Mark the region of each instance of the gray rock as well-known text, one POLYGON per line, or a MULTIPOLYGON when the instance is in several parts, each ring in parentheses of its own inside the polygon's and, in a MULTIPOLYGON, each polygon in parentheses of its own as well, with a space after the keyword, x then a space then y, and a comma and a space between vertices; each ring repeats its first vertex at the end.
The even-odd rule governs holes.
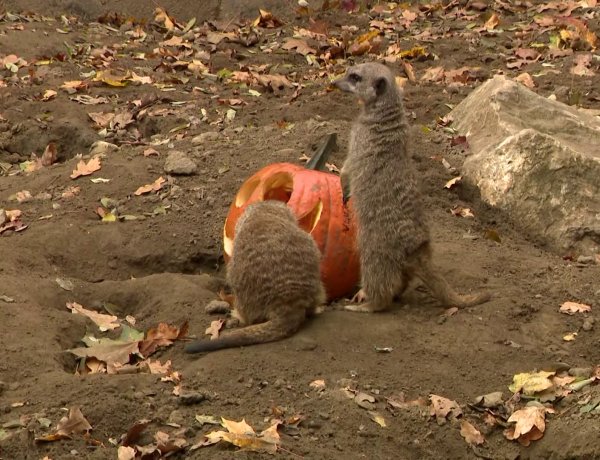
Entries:
POLYGON ((213 141, 217 140, 220 136, 220 132, 206 132, 198 135, 192 138, 192 143, 193 145, 197 145, 202 144, 208 141, 213 141))
POLYGON ((206 400, 210 400, 210 395, 204 392, 187 392, 189 393, 182 394, 179 399, 180 404, 186 406, 198 404, 206 400))
POLYGON ((597 252, 600 245, 600 152, 600 119, 569 106, 539 96, 525 87, 502 76, 496 76, 476 89, 450 113, 460 134, 466 135, 473 153, 464 161, 463 179, 477 186, 484 201, 506 212, 515 223, 532 236, 559 252, 569 249, 575 249, 583 253, 597 252))
POLYGON ((184 152, 178 151, 171 151, 168 155, 165 161, 164 169, 166 173, 176 175, 190 175, 194 174, 197 170, 197 166, 184 152))

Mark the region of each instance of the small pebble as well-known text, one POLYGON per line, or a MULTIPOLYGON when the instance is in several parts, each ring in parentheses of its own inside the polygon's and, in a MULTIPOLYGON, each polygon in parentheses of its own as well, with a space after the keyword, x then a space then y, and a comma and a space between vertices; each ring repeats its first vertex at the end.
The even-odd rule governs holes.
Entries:
POLYGON ((196 392, 190 392, 184 394, 179 397, 180 404, 185 405, 192 405, 197 404, 210 399, 206 393, 196 392))
POLYGON ((592 368, 570 368, 568 374, 575 377, 580 377, 586 379, 591 377, 593 370, 592 368))
POLYGON ((218 132, 206 132, 198 135, 192 138, 192 144, 194 145, 198 145, 208 141, 212 141, 216 140, 220 137, 220 133, 218 132))
POLYGON ((586 331, 590 331, 594 328, 593 327, 595 321, 593 317, 586 317, 583 322, 582 329, 586 331))

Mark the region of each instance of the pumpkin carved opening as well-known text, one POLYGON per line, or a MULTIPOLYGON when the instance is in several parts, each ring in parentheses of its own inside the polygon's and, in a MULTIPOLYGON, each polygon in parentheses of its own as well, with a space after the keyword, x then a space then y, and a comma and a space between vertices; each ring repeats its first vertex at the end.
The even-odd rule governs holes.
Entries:
POLYGON ((310 234, 314 229, 318 223, 320 219, 323 208, 323 202, 319 199, 314 208, 310 212, 303 216, 298 219, 299 226, 304 230, 310 234))
MULTIPOLYGON (((293 176, 286 172, 279 172, 269 176, 265 179, 259 177, 249 180, 243 184, 235 197, 235 207, 239 209, 246 205, 250 201, 276 200, 288 203, 292 195, 294 183, 293 176), (257 196, 257 191, 261 185, 262 181, 262 186, 257 196)), ((319 199, 315 206, 308 212, 298 219, 300 228, 310 233, 314 230, 320 220, 323 209, 323 202, 319 199)), ((235 230, 236 220, 227 218, 224 227, 224 250, 226 255, 230 257, 233 252, 233 242, 235 230)))
POLYGON ((235 200, 235 206, 239 208, 245 204, 250 198, 260 183, 261 179, 259 177, 246 181, 242 186, 236 195, 235 200))

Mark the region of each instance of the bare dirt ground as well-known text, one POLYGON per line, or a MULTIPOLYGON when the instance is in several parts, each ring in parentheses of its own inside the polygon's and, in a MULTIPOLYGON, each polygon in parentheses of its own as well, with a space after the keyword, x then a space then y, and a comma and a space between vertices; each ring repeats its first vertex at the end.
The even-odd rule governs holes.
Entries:
MULTIPOLYGON (((279 457, 325 459, 600 458, 598 386, 593 384, 550 401, 543 438, 526 447, 503 436, 508 412, 524 406, 517 398, 487 413, 467 405, 478 396, 501 390, 506 402, 515 373, 567 369, 586 378, 600 362, 600 337, 593 319, 600 304, 600 265, 577 262, 578 253, 555 254, 483 203, 465 185, 443 188, 452 175, 440 159, 458 170, 469 150, 448 126, 447 113, 483 80, 499 72, 514 77, 528 72, 539 94, 594 110, 600 107, 599 61, 593 38, 598 31, 598 12, 586 2, 426 2, 389 9, 388 3, 351 13, 334 6, 298 14, 295 2, 262 2, 283 24, 261 22, 255 29, 233 20, 227 2, 174 2, 164 4, 178 24, 154 17, 152 1, 135 8, 125 2, 4 2, 0 25, 0 209, 21 211, 22 231, 4 230, 0 236, 0 453, 2 459, 116 458, 120 438, 140 419, 150 420, 143 434, 130 445, 151 446, 158 431, 170 435, 174 458, 233 458, 235 447, 225 443, 190 450, 217 427, 197 422, 196 414, 246 421, 259 431, 281 418, 279 457), (67 350, 81 346, 84 335, 104 336, 91 321, 65 307, 71 301, 103 313, 135 317, 135 328, 145 332, 162 322, 177 326, 189 321, 189 335, 201 336, 214 318, 204 313, 204 305, 217 297, 223 275, 222 226, 230 203, 243 180, 264 165, 278 161, 301 163, 328 133, 337 132, 340 147, 330 161, 341 167, 355 101, 326 87, 349 63, 384 57, 405 78, 406 108, 412 120, 412 144, 434 237, 437 264, 459 291, 489 290, 494 296, 490 303, 448 315, 415 285, 392 312, 370 315, 343 312, 332 306, 287 341, 191 357, 184 354, 182 339, 156 352, 151 358, 171 362, 170 382, 151 372, 75 374, 76 360, 67 350), (165 159, 170 150, 182 150, 199 166, 196 175, 170 177, 160 190, 136 197, 135 189, 162 176, 165 159), (87 438, 77 433, 53 442, 41 441, 73 407, 78 407, 93 429, 87 438), (88 162, 91 143, 100 139, 120 146, 101 155, 101 170, 70 180, 81 153, 88 162), (464 414, 457 419, 431 417, 427 399, 432 393, 458 402, 464 414), (103 223, 96 211, 104 197, 115 201, 121 220, 103 223), (371 28, 386 32, 380 38, 364 37, 371 54, 352 56, 350 46, 371 28), (467 420, 486 436, 484 444, 470 445, 461 435, 461 421, 467 420), (588 304, 592 312, 568 316, 558 311, 565 300, 588 304), (53 165, 39 167, 30 154, 40 157, 51 141, 58 149, 53 165), (347 396, 350 390, 371 396, 360 406, 347 396), (473 218, 454 217, 451 208, 471 208, 473 218), (300 48, 281 48, 296 32, 300 48), (278 82, 264 83, 264 75, 278 76, 278 82), (98 78, 98 71, 111 69, 112 75, 98 78), (70 92, 60 85, 77 80, 70 92), (390 353, 378 353, 376 347, 392 347, 390 353), (192 142, 195 135, 217 133, 192 142), (309 385, 323 379, 324 389, 309 385), (562 338, 577 331, 574 341, 562 338)), ((270 453, 236 453, 236 458, 270 458, 270 453)), ((143 458, 160 458, 157 450, 143 458)))

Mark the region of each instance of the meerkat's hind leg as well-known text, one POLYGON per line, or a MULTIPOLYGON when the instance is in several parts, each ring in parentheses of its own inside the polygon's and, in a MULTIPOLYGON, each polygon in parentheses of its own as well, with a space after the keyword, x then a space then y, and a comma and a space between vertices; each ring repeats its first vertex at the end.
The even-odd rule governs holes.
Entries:
POLYGON ((422 248, 415 254, 416 258, 413 262, 412 267, 416 276, 421 279, 431 292, 435 298, 445 306, 454 306, 463 308, 478 305, 488 301, 492 296, 488 293, 481 293, 466 295, 461 295, 456 292, 433 264, 432 259, 431 252, 428 246, 422 248))

